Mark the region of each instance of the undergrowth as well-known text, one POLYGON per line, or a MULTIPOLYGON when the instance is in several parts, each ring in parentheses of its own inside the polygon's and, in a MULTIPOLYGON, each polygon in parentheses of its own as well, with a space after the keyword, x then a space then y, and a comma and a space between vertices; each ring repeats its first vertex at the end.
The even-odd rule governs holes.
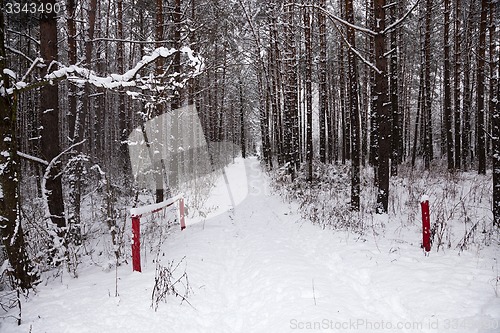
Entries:
POLYGON ((398 176, 390 178, 390 192, 387 219, 380 219, 375 212, 377 188, 374 184, 374 170, 369 167, 362 168, 361 181, 360 210, 356 212, 351 210, 350 202, 351 182, 349 164, 323 164, 316 161, 313 166, 313 180, 308 182, 303 167, 292 180, 285 167, 271 171, 271 188, 286 200, 298 203, 301 217, 325 228, 344 230, 358 234, 365 234, 369 233, 384 234, 388 228, 387 223, 391 224, 390 229, 400 232, 418 233, 421 227, 421 215, 420 200, 422 195, 429 195, 430 204, 433 251, 440 251, 448 249, 463 251, 472 247, 481 247, 499 243, 499 230, 493 226, 492 211, 492 183, 491 174, 482 175, 472 172, 462 172, 452 173, 436 168, 432 170, 413 169, 406 165, 400 166, 398 176))

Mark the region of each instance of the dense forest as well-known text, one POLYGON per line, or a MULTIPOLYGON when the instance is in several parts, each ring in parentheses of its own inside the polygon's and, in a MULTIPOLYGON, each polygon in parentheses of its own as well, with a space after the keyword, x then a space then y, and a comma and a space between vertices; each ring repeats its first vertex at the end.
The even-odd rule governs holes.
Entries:
MULTIPOLYGON (((301 173, 309 183, 317 179, 316 165, 339 164, 350 167, 350 210, 359 212, 363 170, 373 169, 377 214, 388 213, 391 177, 397 176, 400 167, 452 174, 467 172, 486 174, 493 169, 493 225, 500 226, 500 132, 499 33, 496 29, 500 13, 497 0, 287 0, 112 0, 20 1, 2 0, 0 4, 0 66, 2 77, 0 89, 0 228, 14 286, 27 291, 37 283, 42 272, 65 263, 73 273, 92 238, 87 220, 99 220, 108 231, 118 265, 125 255, 121 244, 127 208, 138 204, 139 193, 129 155, 130 135, 151 119, 193 105, 207 143, 219 151, 209 153, 221 165, 237 155, 259 155, 267 170, 281 170, 291 182, 301 173), (99 201, 89 203, 89 194, 99 191, 99 201)), ((197 157, 194 149, 177 136, 175 145, 187 151, 168 160, 168 168, 176 175, 188 174, 197 157)), ((157 167, 157 187, 151 190, 157 203, 180 190, 182 177, 165 177, 161 166, 157 167)))

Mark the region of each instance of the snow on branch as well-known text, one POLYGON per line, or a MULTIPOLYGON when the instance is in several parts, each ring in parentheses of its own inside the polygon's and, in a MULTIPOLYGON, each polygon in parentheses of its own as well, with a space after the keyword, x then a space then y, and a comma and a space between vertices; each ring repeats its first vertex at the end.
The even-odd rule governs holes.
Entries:
POLYGON ((45 217, 50 219, 51 215, 48 204, 48 191, 46 187, 47 181, 50 177, 50 174, 52 169, 64 154, 68 153, 76 147, 88 141, 85 139, 72 145, 53 158, 50 162, 44 161, 42 160, 47 166, 45 170, 44 175, 41 182, 42 192, 42 196, 45 207, 45 217))
MULTIPOLYGON (((332 21, 336 21, 344 25, 364 33, 368 34, 375 37, 378 33, 370 29, 350 23, 347 21, 339 17, 322 7, 314 4, 304 4, 297 6, 305 7, 309 7, 314 8, 321 11, 329 17, 332 21)), ((390 32, 402 23, 411 13, 416 7, 421 0, 416 0, 412 7, 399 19, 394 22, 387 27, 380 33, 383 34, 390 32)), ((385 10, 394 4, 392 4, 386 6, 385 10)))
POLYGON ((329 17, 332 21, 336 21, 343 24, 344 25, 354 29, 372 36, 376 36, 377 34, 376 32, 370 29, 350 23, 347 21, 333 14, 329 11, 325 9, 320 6, 312 4, 302 4, 304 5, 299 5, 297 6, 304 7, 308 7, 316 9, 321 11, 329 17))
POLYGON ((40 158, 34 156, 18 151, 17 150, 17 155, 28 160, 47 166, 49 166, 49 162, 40 158))
MULTIPOLYGON (((145 56, 132 68, 122 74, 111 74, 107 76, 98 76, 91 70, 74 65, 66 66, 62 66, 58 69, 48 74, 38 81, 30 83, 22 81, 15 83, 13 88, 7 89, 7 94, 12 94, 33 89, 42 86, 58 81, 66 79, 78 83, 89 83, 97 87, 112 89, 124 87, 136 87, 139 79, 139 71, 148 65, 153 63, 159 58, 168 58, 174 55, 175 53, 180 52, 186 55, 188 59, 187 65, 191 68, 187 74, 181 73, 173 73, 171 77, 185 77, 181 82, 168 82, 172 87, 177 86, 183 86, 189 78, 199 75, 204 70, 203 58, 194 55, 192 50, 188 47, 184 47, 179 50, 172 48, 159 47, 150 54, 145 56)), ((33 61, 30 70, 42 60, 38 58, 33 61)), ((152 90, 152 88, 146 85, 142 85, 137 88, 152 90)))
POLYGON ((394 22, 384 29, 382 33, 384 34, 390 32, 403 22, 416 7, 420 1, 421 0, 417 0, 413 6, 399 19, 394 22))
POLYGON ((339 33, 343 40, 351 51, 364 63, 371 68, 378 74, 382 74, 382 72, 372 63, 366 59, 351 45, 335 22, 333 22, 333 24, 336 29, 339 33))

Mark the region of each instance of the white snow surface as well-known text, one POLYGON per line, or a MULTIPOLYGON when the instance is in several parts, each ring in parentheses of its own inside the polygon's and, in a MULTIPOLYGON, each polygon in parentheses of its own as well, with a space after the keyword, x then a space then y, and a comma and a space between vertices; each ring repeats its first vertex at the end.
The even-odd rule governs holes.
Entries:
MULTIPOLYGON (((266 175, 262 172, 256 159, 240 160, 228 169, 228 178, 234 192, 246 194, 233 211, 221 206, 218 215, 190 225, 183 231, 177 231, 164 243, 162 263, 185 258, 180 270, 187 272, 193 293, 188 300, 192 306, 172 296, 155 311, 150 306, 156 266, 151 260, 143 262, 142 273, 132 272, 131 264, 117 268, 119 297, 114 297, 115 272, 96 267, 81 269, 79 278, 64 277, 37 288, 38 292, 23 304, 23 323, 18 327, 12 318, 0 321, 0 331, 12 333, 39 332, 63 333, 106 332, 171 332, 266 333, 311 331, 350 332, 451 332, 456 333, 499 332, 500 308, 498 273, 498 250, 493 247, 458 254, 454 251, 433 251, 426 257, 420 247, 421 234, 413 230, 397 231, 398 221, 389 221, 385 235, 372 234, 361 237, 350 233, 323 229, 299 218, 296 207, 269 193, 266 175)), ((214 191, 225 192, 225 184, 222 180, 214 191)))

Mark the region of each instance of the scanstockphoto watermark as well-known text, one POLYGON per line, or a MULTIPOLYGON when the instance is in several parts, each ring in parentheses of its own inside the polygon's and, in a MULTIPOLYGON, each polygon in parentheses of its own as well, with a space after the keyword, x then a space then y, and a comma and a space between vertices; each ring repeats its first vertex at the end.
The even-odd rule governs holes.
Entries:
POLYGON ((411 330, 409 331, 429 330, 439 332, 443 329, 451 333, 455 330, 460 332, 473 329, 479 329, 488 332, 497 332, 500 327, 500 320, 489 317, 483 318, 440 319, 434 318, 418 321, 401 321, 379 320, 372 320, 364 318, 341 320, 325 319, 313 321, 309 321, 296 319, 291 319, 289 323, 290 329, 297 330, 301 330, 334 331, 374 331, 411 330))
POLYGON ((325 319, 318 321, 303 321, 296 319, 290 319, 290 328, 298 330, 344 330, 342 331, 349 330, 355 331, 364 330, 370 331, 375 330, 390 330, 397 329, 416 330, 425 328, 423 322, 396 322, 381 320, 360 319, 339 320, 325 319))

